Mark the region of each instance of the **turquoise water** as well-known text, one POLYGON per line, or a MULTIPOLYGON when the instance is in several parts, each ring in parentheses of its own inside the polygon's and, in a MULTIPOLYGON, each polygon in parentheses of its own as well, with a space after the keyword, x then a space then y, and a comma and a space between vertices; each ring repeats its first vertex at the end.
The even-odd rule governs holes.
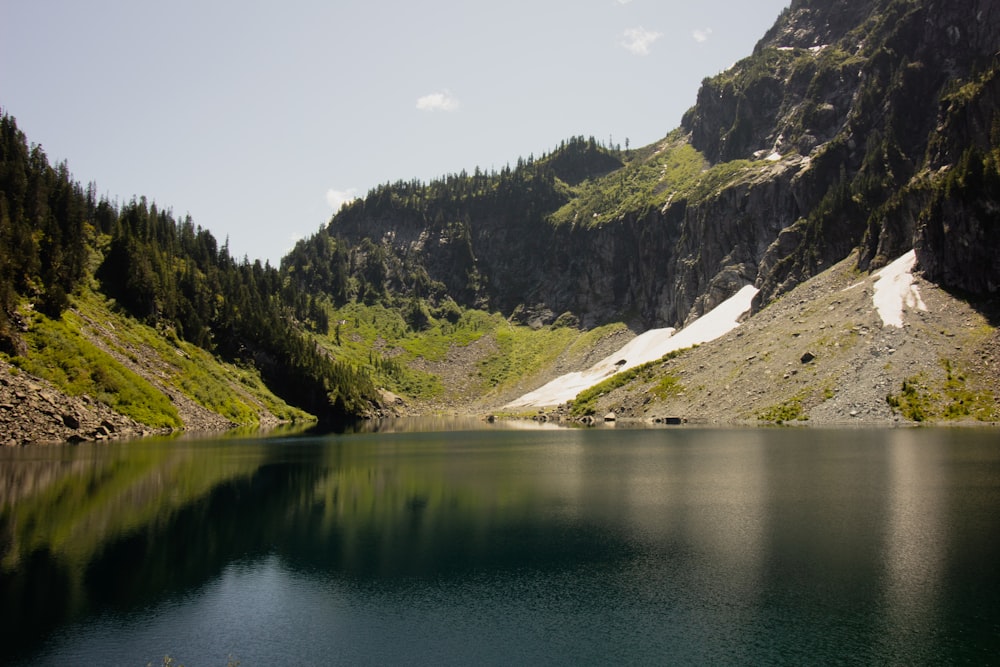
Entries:
POLYGON ((0 587, 4 638, 0 664, 161 665, 165 654, 190 667, 240 661, 241 665, 412 664, 928 664, 997 662, 1000 646, 1000 440, 996 430, 649 429, 494 429, 382 433, 306 438, 192 440, 0 450, 0 587))

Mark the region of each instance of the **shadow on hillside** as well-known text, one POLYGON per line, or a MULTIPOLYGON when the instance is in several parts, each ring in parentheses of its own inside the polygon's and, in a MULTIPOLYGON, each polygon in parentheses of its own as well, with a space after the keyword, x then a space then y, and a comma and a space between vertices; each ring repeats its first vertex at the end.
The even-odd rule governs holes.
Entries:
POLYGON ((985 317, 991 326, 996 327, 1000 327, 1000 294, 988 296, 979 295, 968 293, 958 289, 939 286, 953 298, 967 302, 969 306, 985 317))

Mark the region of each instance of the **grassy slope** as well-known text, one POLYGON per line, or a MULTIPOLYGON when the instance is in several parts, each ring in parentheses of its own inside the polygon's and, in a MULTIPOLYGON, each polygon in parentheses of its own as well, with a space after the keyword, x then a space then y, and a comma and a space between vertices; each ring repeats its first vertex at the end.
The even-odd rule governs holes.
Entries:
POLYGON ((192 424, 191 410, 180 410, 168 397, 168 392, 182 396, 224 421, 240 425, 259 425, 263 421, 309 420, 309 415, 287 404, 268 390, 255 370, 224 363, 200 348, 179 340, 169 332, 160 332, 116 312, 110 303, 97 294, 89 291, 73 298, 73 307, 58 320, 52 320, 36 313, 29 315, 30 326, 24 337, 28 348, 27 354, 10 359, 21 369, 48 380, 69 395, 87 394, 107 404, 120 413, 155 428, 198 428, 202 424, 192 424))
POLYGON ((354 364, 374 366, 377 384, 401 396, 414 408, 434 410, 450 406, 471 407, 500 401, 501 397, 517 391, 517 386, 527 379, 543 377, 554 372, 556 367, 582 367, 588 354, 604 339, 626 329, 622 324, 612 325, 589 331, 581 331, 572 327, 550 326, 535 329, 510 323, 499 314, 473 310, 465 310, 458 316, 432 318, 428 327, 420 332, 410 329, 397 311, 378 305, 350 304, 333 312, 331 333, 319 340, 334 356, 354 364))
POLYGON ((706 159, 689 144, 681 133, 675 132, 659 143, 632 152, 625 167, 600 178, 586 181, 571 189, 573 198, 551 217, 554 224, 577 224, 587 226, 601 226, 629 214, 661 206, 673 197, 686 197, 708 167, 706 159))

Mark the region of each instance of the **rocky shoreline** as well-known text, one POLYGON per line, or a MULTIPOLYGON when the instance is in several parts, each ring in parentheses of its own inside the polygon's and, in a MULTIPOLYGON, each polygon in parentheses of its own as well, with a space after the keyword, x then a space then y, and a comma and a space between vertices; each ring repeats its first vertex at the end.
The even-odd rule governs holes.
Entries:
POLYGON ((43 379, 30 375, 0 359, 0 445, 10 446, 127 439, 169 432, 169 430, 156 430, 120 414, 104 404, 86 395, 68 396, 43 379))

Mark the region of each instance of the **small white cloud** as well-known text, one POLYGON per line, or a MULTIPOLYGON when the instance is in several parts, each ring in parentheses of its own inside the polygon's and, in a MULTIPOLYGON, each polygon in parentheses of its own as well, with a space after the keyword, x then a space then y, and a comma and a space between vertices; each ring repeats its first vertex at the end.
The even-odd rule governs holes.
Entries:
POLYGON ((622 46, 635 55, 648 55, 651 45, 662 36, 661 33, 647 30, 641 27, 625 30, 623 37, 622 46))
POLYGON ((442 111, 451 112, 456 111, 459 107, 459 101, 447 91, 433 93, 417 98, 416 107, 418 110, 431 112, 436 111, 442 111))
POLYGON ((326 194, 326 199, 328 204, 335 212, 339 211, 345 204, 357 199, 356 189, 352 188, 353 189, 343 190, 329 189, 326 194))
POLYGON ((711 28, 706 28, 704 29, 697 29, 692 32, 692 36, 695 41, 699 43, 703 43, 707 41, 710 37, 713 32, 711 28))
POLYGON ((628 4, 633 0, 617 0, 618 4, 623 5, 623 6, 628 4))

